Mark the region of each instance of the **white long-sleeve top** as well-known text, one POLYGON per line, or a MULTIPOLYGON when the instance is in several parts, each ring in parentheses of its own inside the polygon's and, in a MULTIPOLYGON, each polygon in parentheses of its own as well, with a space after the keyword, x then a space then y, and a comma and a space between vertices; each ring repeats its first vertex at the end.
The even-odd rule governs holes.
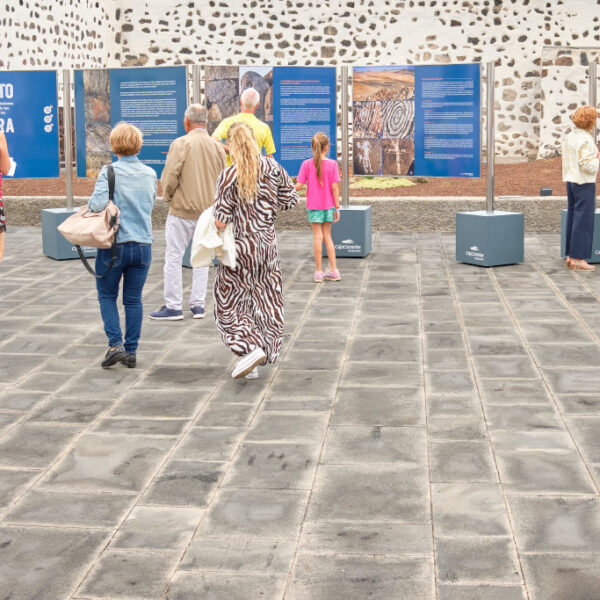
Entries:
POLYGON ((590 132, 583 129, 576 128, 566 136, 562 144, 562 178, 564 182, 569 182, 578 184, 591 183, 595 183, 600 164, 599 160, 597 157, 598 149, 590 132))
POLYGON ((198 220, 193 238, 190 260, 193 267, 204 267, 210 265, 214 257, 218 257, 223 264, 233 269, 236 269, 236 255, 235 242, 232 225, 228 224, 226 228, 221 232, 216 228, 213 206, 203 211, 198 220))

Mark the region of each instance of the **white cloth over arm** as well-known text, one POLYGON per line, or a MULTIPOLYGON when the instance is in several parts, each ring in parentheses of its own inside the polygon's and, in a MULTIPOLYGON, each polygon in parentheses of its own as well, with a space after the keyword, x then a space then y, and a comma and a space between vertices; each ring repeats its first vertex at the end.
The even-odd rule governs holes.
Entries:
POLYGON ((217 257, 226 266, 235 269, 236 265, 235 238, 234 240, 233 229, 232 224, 228 224, 224 231, 221 232, 216 228, 212 205, 200 215, 196 227, 192 243, 190 262, 193 267, 197 267, 210 266, 214 257, 217 257))

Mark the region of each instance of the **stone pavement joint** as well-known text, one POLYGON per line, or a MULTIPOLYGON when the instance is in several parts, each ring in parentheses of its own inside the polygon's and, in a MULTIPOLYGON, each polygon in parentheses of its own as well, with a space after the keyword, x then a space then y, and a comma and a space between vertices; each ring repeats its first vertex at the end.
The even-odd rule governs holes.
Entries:
MULTIPOLYGON (((164 323, 144 319, 137 369, 99 367, 106 345, 93 281, 78 261, 58 262, 42 257, 39 229, 13 227, 8 233, 6 258, 0 266, 0 572, 3 597, 54 600, 146 599, 193 600, 332 600, 369 597, 375 600, 557 600, 600 597, 600 370, 600 275, 567 271, 559 257, 558 234, 527 234, 525 264, 489 269, 455 263, 452 234, 377 232, 368 259, 340 259, 341 282, 314 285, 310 233, 283 231, 279 238, 285 289, 286 332, 281 360, 261 369, 258 381, 232 381, 229 372, 236 358, 224 347, 214 327, 210 293, 206 319, 164 323)), ((146 314, 162 304, 164 233, 159 230, 144 299, 146 314)), ((187 294, 192 274, 186 270, 184 276, 187 294)))

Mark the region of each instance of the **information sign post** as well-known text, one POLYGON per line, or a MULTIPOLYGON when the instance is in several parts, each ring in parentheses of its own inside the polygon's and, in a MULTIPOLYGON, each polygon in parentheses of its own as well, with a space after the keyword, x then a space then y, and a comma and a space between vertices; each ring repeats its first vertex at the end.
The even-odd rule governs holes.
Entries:
MULTIPOLYGON (((348 79, 348 66, 341 66, 341 126, 342 162, 341 185, 341 200, 342 210, 339 222, 332 226, 332 237, 337 257, 366 257, 372 250, 372 214, 370 205, 349 205, 349 149, 348 120, 349 108, 348 79)), ((337 140, 331 139, 331 145, 335 144, 337 140)), ((323 246, 323 257, 327 254, 323 246)))
POLYGON ((481 266, 497 266, 524 262, 524 213, 496 211, 494 207, 494 170, 495 148, 494 109, 494 62, 487 62, 487 150, 486 154, 487 168, 486 211, 460 212, 456 214, 456 261, 481 266))

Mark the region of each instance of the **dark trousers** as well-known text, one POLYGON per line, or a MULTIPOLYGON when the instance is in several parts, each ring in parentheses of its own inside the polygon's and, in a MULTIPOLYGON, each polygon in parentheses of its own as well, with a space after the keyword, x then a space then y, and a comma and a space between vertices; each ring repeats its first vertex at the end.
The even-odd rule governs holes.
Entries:
POLYGON ((566 256, 577 259, 591 259, 593 235, 595 206, 595 194, 596 190, 595 183, 579 184, 568 182, 566 183, 568 202, 568 209, 566 231, 566 256))
MULTIPOLYGON (((124 347, 127 352, 135 353, 141 333, 143 315, 142 298, 142 292, 147 276, 151 261, 151 245, 134 242, 129 242, 117 245, 117 259, 112 269, 105 277, 97 279, 97 287, 99 303, 105 331, 110 347, 116 347, 123 343, 117 304, 117 300, 121 278, 123 279, 123 303, 125 310, 125 340, 124 347)), ((99 276, 106 273, 112 254, 112 249, 99 249, 96 258, 96 271, 99 276)))

